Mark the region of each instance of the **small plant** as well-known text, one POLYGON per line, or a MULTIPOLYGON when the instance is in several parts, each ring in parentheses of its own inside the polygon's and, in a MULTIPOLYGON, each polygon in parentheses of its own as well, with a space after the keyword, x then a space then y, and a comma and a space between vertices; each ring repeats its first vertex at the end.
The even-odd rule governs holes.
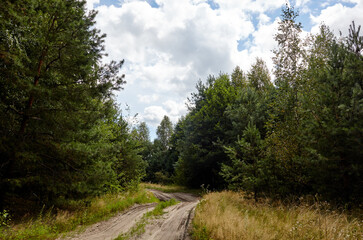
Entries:
POLYGON ((9 212, 5 209, 1 212, 0 213, 0 227, 6 226, 7 228, 9 225, 9 221, 10 223, 11 219, 9 212))

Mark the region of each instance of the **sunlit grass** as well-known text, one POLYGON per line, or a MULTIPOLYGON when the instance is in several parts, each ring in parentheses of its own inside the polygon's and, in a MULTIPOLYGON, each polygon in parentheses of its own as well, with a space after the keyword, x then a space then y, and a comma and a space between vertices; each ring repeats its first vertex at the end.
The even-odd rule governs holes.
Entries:
POLYGON ((341 212, 333 211, 328 207, 322 205, 327 203, 320 204, 316 203, 312 205, 304 204, 285 206, 281 203, 270 203, 266 200, 256 203, 252 200, 244 197, 242 193, 225 191, 218 193, 210 193, 206 195, 196 208, 195 217, 193 221, 193 239, 234 240, 248 240, 259 239, 263 240, 282 239, 306 239, 339 240, 348 239, 352 240, 363 239, 363 226, 362 217, 353 217, 341 212))
POLYGON ((34 240, 41 239, 56 239, 60 234, 75 230, 75 229, 82 228, 94 223, 111 217, 117 213, 126 209, 137 203, 140 204, 155 202, 159 201, 150 193, 141 188, 139 191, 133 192, 125 192, 114 194, 108 194, 88 200, 85 205, 85 201, 78 201, 70 203, 73 210, 67 210, 47 211, 45 214, 41 213, 32 219, 24 221, 19 224, 0 228, 0 239, 30 239, 34 240))
POLYGON ((141 186, 147 189, 155 189, 163 192, 170 193, 180 192, 187 193, 191 193, 199 195, 202 193, 202 189, 190 189, 184 186, 174 185, 166 185, 150 183, 141 183, 141 186))

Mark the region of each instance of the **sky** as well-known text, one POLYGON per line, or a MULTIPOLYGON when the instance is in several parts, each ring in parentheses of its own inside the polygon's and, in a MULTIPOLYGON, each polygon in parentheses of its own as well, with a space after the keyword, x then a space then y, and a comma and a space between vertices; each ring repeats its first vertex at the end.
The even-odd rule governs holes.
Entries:
MULTIPOLYGON (((87 0, 87 8, 97 10, 96 27, 106 34, 105 45, 108 56, 103 58, 103 62, 126 60, 120 73, 125 74, 127 83, 122 91, 115 93, 117 101, 123 111, 123 115, 132 117, 133 123, 146 121, 151 133, 151 139, 155 138, 155 131, 165 114, 176 124, 179 118, 187 113, 186 105, 187 99, 194 90, 196 83, 200 80, 204 81, 210 75, 218 76, 221 72, 230 74, 236 66, 240 66, 246 73, 257 57, 263 58, 269 69, 273 69, 272 59, 273 55, 272 50, 277 46, 273 38, 276 33, 281 14, 281 9, 288 1, 284 0, 259 0, 255 1, 247 0, 87 0)), ((324 22, 337 36, 340 30, 344 35, 348 33, 349 24, 354 20, 357 25, 363 25, 363 0, 295 0, 288 3, 300 12, 298 20, 303 24, 303 35, 318 32, 319 25, 324 22)))

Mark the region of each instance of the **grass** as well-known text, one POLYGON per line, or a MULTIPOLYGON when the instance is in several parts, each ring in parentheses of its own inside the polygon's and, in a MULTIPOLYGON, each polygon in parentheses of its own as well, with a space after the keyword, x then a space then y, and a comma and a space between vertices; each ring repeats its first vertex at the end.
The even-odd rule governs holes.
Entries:
POLYGON ((201 195, 202 191, 202 189, 190 189, 186 187, 177 185, 166 185, 150 183, 141 183, 141 186, 147 189, 154 189, 167 193, 173 193, 177 192, 190 193, 198 195, 201 195))
POLYGON ((225 239, 232 240, 236 239, 241 240, 246 239, 250 240, 259 239, 263 240, 282 239, 302 240, 303 239, 339 240, 348 239, 352 240, 363 239, 363 226, 362 215, 354 217, 346 213, 333 210, 327 203, 303 204, 286 206, 282 203, 276 202, 271 203, 266 199, 257 203, 253 200, 245 197, 244 193, 238 193, 227 191, 206 194, 197 207, 193 223, 193 239, 198 240, 204 240, 208 239, 219 240, 225 239))
POLYGON ((144 214, 140 221, 133 226, 129 231, 129 232, 122 234, 115 239, 116 240, 123 240, 128 239, 135 236, 139 236, 145 232, 145 227, 149 222, 150 219, 163 215, 165 213, 163 210, 168 207, 174 205, 178 203, 179 202, 174 199, 170 199, 170 200, 162 202, 159 202, 157 206, 151 211, 148 212, 144 214))
POLYGON ((56 239, 60 235, 71 231, 84 229, 87 226, 102 220, 104 220, 113 216, 118 212, 125 210, 135 204, 141 204, 155 202, 159 201, 150 193, 141 188, 138 191, 134 192, 126 192, 114 194, 108 194, 86 201, 80 201, 70 202, 70 210, 50 210, 45 213, 40 212, 38 216, 23 221, 19 224, 0 227, 0 239, 6 240, 19 239, 30 239, 34 240, 47 239, 56 239))

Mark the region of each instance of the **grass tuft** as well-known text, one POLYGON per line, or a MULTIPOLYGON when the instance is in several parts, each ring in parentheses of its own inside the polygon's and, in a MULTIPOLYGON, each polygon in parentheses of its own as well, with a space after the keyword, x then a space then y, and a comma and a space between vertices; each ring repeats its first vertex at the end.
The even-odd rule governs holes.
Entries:
POLYGON ((229 239, 227 240, 259 239, 263 240, 282 239, 293 239, 297 240, 304 239, 339 240, 348 239, 352 240, 363 239, 363 223, 361 217, 353 217, 345 213, 334 211, 324 206, 326 203, 310 205, 304 204, 286 206, 281 203, 271 203, 267 200, 256 203, 251 199, 245 198, 243 194, 227 191, 206 194, 197 207, 193 223, 193 239, 198 240, 212 239, 216 240, 229 239))

